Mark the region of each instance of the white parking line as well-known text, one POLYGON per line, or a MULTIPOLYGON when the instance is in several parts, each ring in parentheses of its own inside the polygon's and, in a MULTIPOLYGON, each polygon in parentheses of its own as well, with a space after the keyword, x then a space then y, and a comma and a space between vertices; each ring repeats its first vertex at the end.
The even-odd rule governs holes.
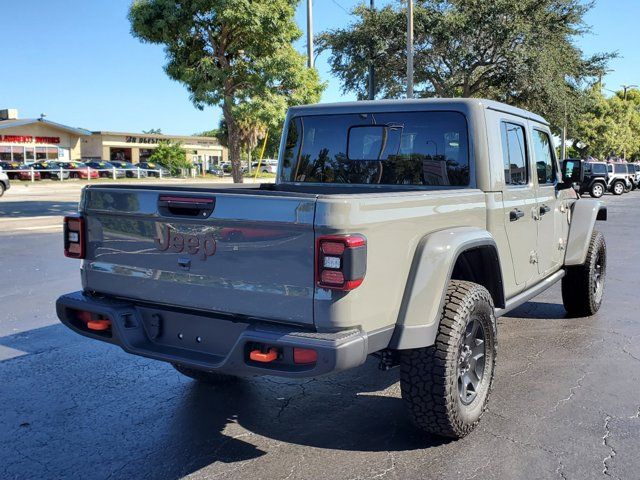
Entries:
POLYGON ((18 227, 13 229, 13 230, 18 231, 26 231, 45 230, 49 229, 58 230, 62 230, 63 226, 58 224, 54 225, 37 226, 25 227, 18 227))

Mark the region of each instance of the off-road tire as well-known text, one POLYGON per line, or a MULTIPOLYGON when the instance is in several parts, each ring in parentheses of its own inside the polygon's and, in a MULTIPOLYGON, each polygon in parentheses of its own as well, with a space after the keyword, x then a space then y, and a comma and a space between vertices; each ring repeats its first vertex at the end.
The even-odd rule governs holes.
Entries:
POLYGON ((565 276, 562 280, 562 294, 564 307, 571 317, 585 317, 593 315, 600 309, 603 300, 606 275, 606 243, 602 233, 594 231, 591 238, 585 263, 579 266, 567 267, 565 276))
POLYGON ((428 433, 446 437, 459 438, 466 436, 476 427, 486 407, 493 378, 497 348, 496 321, 493 302, 490 294, 484 287, 471 282, 452 280, 448 287, 435 344, 429 347, 401 351, 401 392, 413 423, 419 428, 428 433), (484 372, 475 397, 469 404, 464 404, 458 389, 459 359, 467 331, 467 326, 475 320, 479 322, 484 330, 485 342, 484 372))
POLYGON ((178 364, 172 364, 175 369, 182 374, 203 383, 214 385, 219 385, 231 383, 237 380, 238 377, 211 372, 209 372, 202 370, 194 369, 178 364))
POLYGON ((616 181, 612 186, 611 190, 614 195, 621 195, 626 192, 626 185, 621 181, 616 181))
POLYGON ((591 187, 590 192, 590 196, 594 198, 601 198, 606 190, 606 186, 603 183, 599 182, 595 182, 591 187))

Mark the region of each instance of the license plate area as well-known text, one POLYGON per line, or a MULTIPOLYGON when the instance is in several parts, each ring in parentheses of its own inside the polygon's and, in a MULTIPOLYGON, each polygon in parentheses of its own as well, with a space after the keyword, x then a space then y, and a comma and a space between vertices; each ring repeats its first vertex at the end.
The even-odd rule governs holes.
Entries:
POLYGON ((247 328, 248 324, 234 322, 227 320, 196 315, 186 313, 140 307, 136 307, 143 324, 144 329, 149 341, 161 346, 170 347, 226 357, 243 331, 247 328))

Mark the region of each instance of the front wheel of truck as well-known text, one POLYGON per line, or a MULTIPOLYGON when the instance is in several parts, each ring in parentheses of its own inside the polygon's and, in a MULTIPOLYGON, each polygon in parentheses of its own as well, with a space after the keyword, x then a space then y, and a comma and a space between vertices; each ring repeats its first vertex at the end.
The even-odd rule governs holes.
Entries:
POLYGON ((603 300, 606 275, 607 261, 606 243, 602 232, 593 231, 584 265, 567 267, 565 276, 562 280, 562 296, 564 306, 570 317, 586 317, 596 314, 599 310, 603 300))
POLYGON ((454 438, 464 437, 476 427, 486 407, 494 373, 497 343, 496 321, 491 294, 483 287, 472 282, 452 280, 448 287, 437 336, 434 346, 401 351, 401 392, 412 420, 419 428, 429 433, 454 438))
POLYGON ((238 377, 195 369, 190 368, 179 364, 172 364, 175 369, 182 374, 203 383, 214 385, 219 385, 229 383, 236 381, 238 377))

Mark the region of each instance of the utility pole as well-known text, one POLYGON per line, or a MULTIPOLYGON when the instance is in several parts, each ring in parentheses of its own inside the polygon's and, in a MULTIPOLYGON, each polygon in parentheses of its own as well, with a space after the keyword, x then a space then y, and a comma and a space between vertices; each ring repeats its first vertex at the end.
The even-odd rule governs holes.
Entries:
POLYGON ((567 154, 567 147, 566 149, 567 139, 567 125, 568 121, 567 108, 566 98, 565 100, 564 107, 564 123, 562 133, 561 159, 561 161, 564 161, 567 157, 566 152, 567 154))
POLYGON ((308 68, 314 68, 314 56, 313 33, 313 4, 312 0, 307 0, 307 44, 308 64, 308 68))
MULTIPOLYGON (((375 100, 375 81, 374 60, 373 49, 371 49, 371 55, 369 68, 368 81, 368 100, 375 100)), ((370 0, 370 8, 372 12, 375 10, 375 0, 370 0)))
POLYGON ((413 0, 408 0, 407 25, 407 98, 413 98, 413 72, 414 68, 413 61, 413 0))

